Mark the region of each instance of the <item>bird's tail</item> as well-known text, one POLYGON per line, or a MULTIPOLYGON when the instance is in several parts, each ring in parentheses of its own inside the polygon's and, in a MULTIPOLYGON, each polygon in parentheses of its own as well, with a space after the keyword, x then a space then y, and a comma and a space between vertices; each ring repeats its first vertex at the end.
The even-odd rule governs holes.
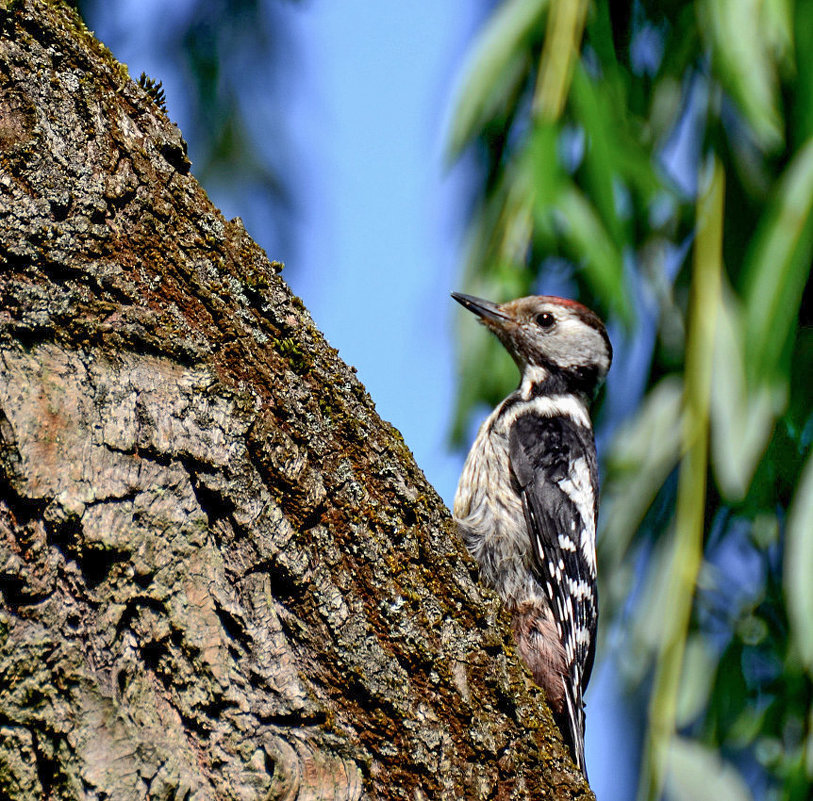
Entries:
POLYGON ((578 682, 570 681, 567 677, 563 677, 564 695, 564 702, 561 714, 555 716, 561 732, 565 741, 569 747, 574 761, 581 770, 587 781, 587 772, 585 758, 584 733, 585 727, 585 718, 581 693, 578 686, 578 682))

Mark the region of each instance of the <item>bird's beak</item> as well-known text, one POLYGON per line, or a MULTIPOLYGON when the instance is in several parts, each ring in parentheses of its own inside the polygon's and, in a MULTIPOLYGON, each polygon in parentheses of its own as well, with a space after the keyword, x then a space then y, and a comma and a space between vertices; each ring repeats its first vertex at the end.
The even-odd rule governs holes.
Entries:
POLYGON ((485 320, 492 320, 502 322, 510 319, 507 315, 502 312, 497 304, 489 301, 461 293, 456 292, 452 292, 451 296, 467 309, 485 320))

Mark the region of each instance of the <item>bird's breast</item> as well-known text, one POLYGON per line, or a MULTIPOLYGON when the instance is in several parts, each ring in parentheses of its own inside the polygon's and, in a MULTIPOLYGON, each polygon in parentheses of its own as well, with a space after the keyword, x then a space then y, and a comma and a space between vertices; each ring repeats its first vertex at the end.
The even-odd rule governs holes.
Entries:
POLYGON ((508 434, 499 423, 499 406, 482 425, 465 463, 454 501, 454 515, 467 548, 480 565, 483 580, 492 587, 509 603, 519 602, 526 594, 524 587, 527 582, 529 554, 529 542, 521 499, 512 483, 508 449, 508 434))

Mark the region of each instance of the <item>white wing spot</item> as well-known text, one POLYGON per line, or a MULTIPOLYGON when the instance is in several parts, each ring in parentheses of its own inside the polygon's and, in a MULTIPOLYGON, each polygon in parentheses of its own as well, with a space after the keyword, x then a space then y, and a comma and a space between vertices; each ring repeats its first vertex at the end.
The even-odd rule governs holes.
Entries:
MULTIPOLYGON (((586 559, 591 566, 595 566, 595 524, 594 513, 595 489, 592 483, 586 457, 580 457, 573 462, 568 477, 557 483, 576 507, 580 517, 584 524, 581 534, 581 545, 586 559)), ((572 530, 576 530, 576 520, 571 522, 572 530)))

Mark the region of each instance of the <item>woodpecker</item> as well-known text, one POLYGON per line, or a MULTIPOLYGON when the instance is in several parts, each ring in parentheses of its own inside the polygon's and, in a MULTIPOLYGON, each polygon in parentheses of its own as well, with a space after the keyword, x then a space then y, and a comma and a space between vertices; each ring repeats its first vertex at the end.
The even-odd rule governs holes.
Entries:
POLYGON ((583 695, 589 680, 594 660, 598 617, 595 537, 598 506, 597 460, 589 406, 611 366, 612 348, 603 323, 595 313, 575 301, 549 296, 530 296, 500 304, 454 292, 451 296, 480 319, 501 341, 518 366, 522 377, 518 389, 505 398, 483 423, 465 463, 454 501, 454 514, 462 540, 479 564, 482 580, 500 595, 511 616, 518 652, 545 694, 575 762, 585 775, 583 695))

